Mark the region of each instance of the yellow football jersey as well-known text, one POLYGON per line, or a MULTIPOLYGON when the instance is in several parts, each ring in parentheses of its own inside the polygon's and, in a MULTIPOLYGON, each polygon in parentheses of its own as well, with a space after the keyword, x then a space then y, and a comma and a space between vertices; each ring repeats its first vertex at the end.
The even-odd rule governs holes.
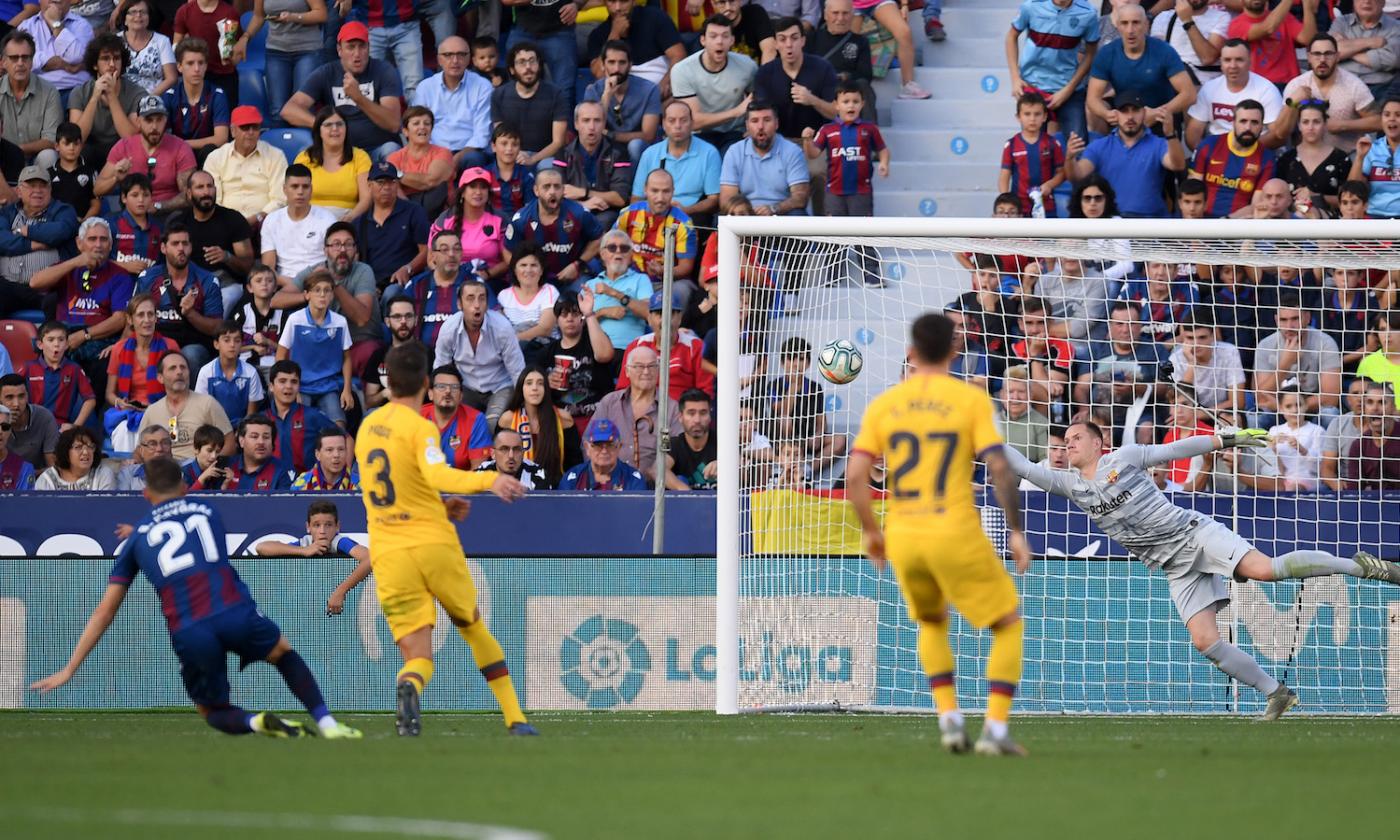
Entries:
POLYGON ((995 424, 991 400, 985 392, 945 374, 916 375, 878 395, 867 407, 853 449, 886 459, 887 526, 912 525, 935 525, 947 529, 980 529, 980 518, 973 499, 972 478, 976 456, 1003 443, 995 424))
POLYGON ((473 493, 488 490, 499 474, 493 471, 474 473, 451 468, 440 448, 440 434, 432 422, 406 407, 391 403, 366 416, 356 441, 355 454, 360 468, 363 499, 367 513, 370 545, 376 562, 386 554, 402 548, 440 544, 460 545, 457 531, 448 518, 440 493, 473 493))

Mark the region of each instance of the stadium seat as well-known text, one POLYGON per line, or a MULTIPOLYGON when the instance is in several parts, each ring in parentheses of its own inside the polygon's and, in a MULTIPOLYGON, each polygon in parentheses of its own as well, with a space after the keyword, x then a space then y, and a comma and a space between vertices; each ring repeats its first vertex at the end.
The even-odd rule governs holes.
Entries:
POLYGON ((18 310, 13 313, 14 320, 24 321, 37 326, 42 324, 46 319, 43 311, 35 309, 29 310, 18 310))
MULTIPOLYGON (((238 65, 240 76, 245 70, 261 74, 265 68, 265 55, 268 26, 264 25, 248 44, 245 60, 238 65)), ((245 12, 240 19, 240 28, 246 32, 252 16, 252 12, 245 12)))
POLYGON ((38 333, 35 325, 27 321, 17 320, 2 320, 0 324, 0 341, 10 356, 12 365, 17 368, 37 357, 35 342, 38 333))
POLYGON ((267 112, 267 98, 264 73, 260 70, 254 71, 240 69, 238 73, 239 95, 239 105, 249 105, 257 108, 259 112, 263 114, 265 125, 274 117, 267 112))
POLYGON ((302 151, 310 146, 312 139, 310 130, 301 128, 280 128, 264 130, 261 136, 262 139, 283 152, 289 163, 302 151))

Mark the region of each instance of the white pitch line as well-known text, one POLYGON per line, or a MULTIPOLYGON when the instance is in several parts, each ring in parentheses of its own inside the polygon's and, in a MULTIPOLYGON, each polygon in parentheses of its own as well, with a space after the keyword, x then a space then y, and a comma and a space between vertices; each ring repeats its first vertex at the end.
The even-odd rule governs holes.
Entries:
POLYGON ((9 814, 47 821, 138 825, 191 826, 227 828, 314 830, 353 834, 385 834, 422 838, 444 838, 448 840, 547 840, 547 835, 527 829, 456 821, 358 815, 269 814, 250 812, 204 811, 166 811, 131 809, 100 811, 60 808, 14 809, 9 814))

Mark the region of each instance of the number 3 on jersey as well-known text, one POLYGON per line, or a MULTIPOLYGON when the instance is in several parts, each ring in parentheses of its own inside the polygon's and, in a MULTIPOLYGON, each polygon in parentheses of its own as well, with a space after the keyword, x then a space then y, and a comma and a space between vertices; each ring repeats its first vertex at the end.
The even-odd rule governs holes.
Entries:
POLYGON ((367 458, 368 464, 377 471, 372 474, 372 479, 379 484, 379 489, 370 489, 368 494, 371 504, 377 507, 388 507, 394 505, 396 501, 396 495, 390 472, 389 460, 385 450, 377 448, 370 451, 367 458))
POLYGON ((894 456, 891 461, 896 463, 891 474, 890 489, 894 497, 900 499, 911 499, 921 495, 922 489, 909 486, 904 480, 919 466, 923 453, 924 442, 942 449, 937 455, 938 459, 933 488, 934 501, 941 501, 945 496, 947 480, 953 456, 958 446, 958 434, 954 432, 929 432, 923 438, 908 432, 895 432, 890 439, 890 447, 894 456))

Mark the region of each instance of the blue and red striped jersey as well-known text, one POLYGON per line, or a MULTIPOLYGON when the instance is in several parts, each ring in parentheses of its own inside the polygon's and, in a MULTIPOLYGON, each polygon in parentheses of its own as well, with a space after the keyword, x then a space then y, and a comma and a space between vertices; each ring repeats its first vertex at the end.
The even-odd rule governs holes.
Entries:
POLYGON ((509 219, 533 199, 534 173, 531 168, 519 164, 515 165, 510 179, 502 179, 497 161, 493 160, 485 168, 495 178, 495 184, 491 189, 490 210, 503 218, 509 219))
POLYGON ((870 194, 876 155, 886 147, 877 125, 858 119, 850 123, 835 121, 821 126, 813 139, 813 145, 826 152, 828 166, 827 189, 830 194, 845 196, 870 194))
POLYGON ((335 423, 317 409, 297 403, 283 416, 278 417, 276 404, 271 404, 261 413, 273 420, 277 428, 273 458, 281 470, 298 476, 316 462, 314 452, 317 437, 321 430, 333 427, 335 423))
POLYGON ((1275 176, 1275 156, 1273 151, 1256 142, 1253 147, 1246 149, 1238 147, 1233 141, 1233 133, 1205 137, 1198 147, 1191 165, 1192 177, 1200 177, 1206 184, 1206 213, 1208 217, 1223 218, 1250 205, 1254 191, 1275 176))
MULTIPOLYGON (((1034 207, 1029 194, 1031 189, 1036 189, 1054 177, 1063 168, 1065 157, 1063 148, 1055 138, 1044 132, 1035 143, 1029 143, 1019 131, 1004 144, 1002 156, 1001 168, 1011 173, 1010 191, 1019 198, 1023 213, 1029 218, 1034 207)), ((1046 217, 1053 217, 1055 213, 1053 193, 1044 191, 1042 199, 1046 217)))
POLYGON ((451 287, 439 287, 435 281, 433 269, 429 269, 413 277, 402 289, 402 293, 414 300, 420 323, 420 340, 430 348, 435 346, 437 337, 443 323, 459 310, 458 297, 462 284, 471 274, 464 265, 451 287))
POLYGON ((150 260, 154 263, 162 263, 164 258, 160 250, 160 243, 162 239, 162 227, 156 219, 148 216, 146 229, 141 227, 129 211, 124 210, 107 218, 112 234, 112 247, 111 258, 120 261, 129 261, 135 258, 150 260))
POLYGON ((417 23, 417 4, 415 0, 354 0, 352 4, 349 19, 366 23, 371 30, 379 28, 391 27, 406 23, 417 23))
MULTIPOLYGON (((471 469, 470 459, 474 458, 481 460, 490 457, 492 440, 485 415, 468 405, 461 404, 447 424, 439 427, 441 448, 447 458, 448 464, 458 469, 471 469)), ((420 411, 421 415, 437 424, 433 404, 425 404, 420 411)))
POLYGON ((84 402, 95 397, 89 378, 78 364, 65 358, 60 363, 58 368, 51 368, 41 359, 29 360, 19 372, 27 381, 30 403, 41 405, 50 411, 60 423, 73 423, 84 402))
POLYGON ((541 221, 539 201, 532 201, 514 215, 505 230, 504 243, 509 250, 517 250, 523 242, 531 241, 540 245, 543 252, 545 281, 557 284, 558 273, 579 258, 588 243, 599 238, 604 231, 594 216, 579 203, 570 199, 562 199, 555 219, 551 224, 541 221))
POLYGON ((177 498, 157 505, 137 524, 131 536, 122 546, 109 576, 109 583, 130 586, 138 573, 144 573, 155 589, 170 633, 175 633, 236 606, 254 603, 251 595, 227 559, 225 527, 217 511, 207 504, 187 498, 177 498))
POLYGON ((234 484, 228 489, 240 492, 269 492, 291 489, 291 477, 286 470, 282 468, 276 459, 271 459, 255 470, 247 471, 241 454, 230 459, 229 472, 234 484))

